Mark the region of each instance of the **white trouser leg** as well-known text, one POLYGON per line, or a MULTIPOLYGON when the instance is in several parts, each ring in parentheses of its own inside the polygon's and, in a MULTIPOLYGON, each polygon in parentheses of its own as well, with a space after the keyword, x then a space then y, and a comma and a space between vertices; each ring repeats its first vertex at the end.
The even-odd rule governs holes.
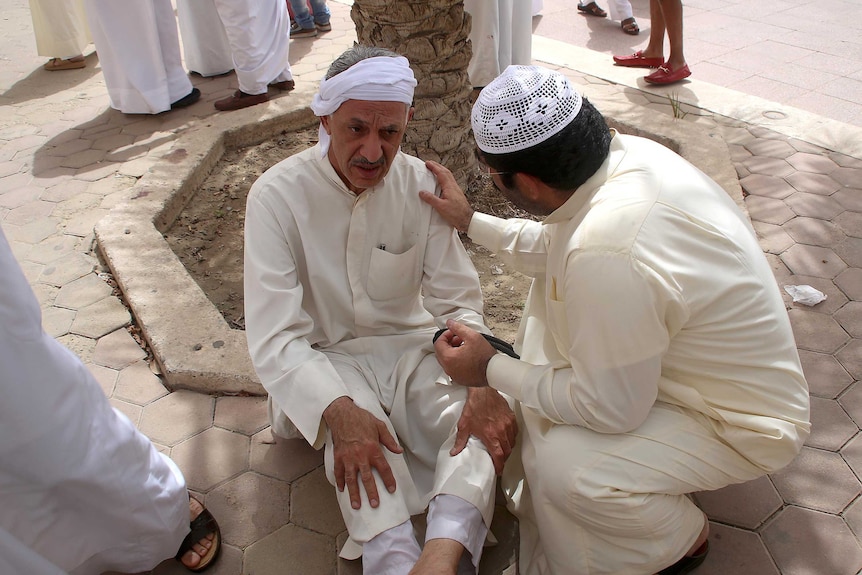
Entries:
POLYGON ((419 558, 421 551, 414 535, 412 521, 408 520, 401 524, 382 532, 364 544, 362 553, 363 571, 364 575, 407 575, 419 558))
POLYGON ((459 566, 459 573, 473 573, 477 571, 484 543, 488 530, 481 513, 475 506, 460 498, 452 495, 440 494, 430 501, 427 519, 427 527, 425 541, 444 538, 454 540, 462 544, 469 554, 472 564, 472 571, 464 571, 464 567, 469 568, 469 564, 464 561, 465 553, 459 566))

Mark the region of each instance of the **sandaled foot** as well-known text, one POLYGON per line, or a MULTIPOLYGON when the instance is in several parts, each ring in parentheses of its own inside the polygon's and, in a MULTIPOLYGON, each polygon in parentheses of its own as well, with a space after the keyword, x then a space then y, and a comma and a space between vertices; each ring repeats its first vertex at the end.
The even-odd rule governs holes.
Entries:
POLYGON ((44 69, 50 71, 54 71, 76 69, 84 68, 86 65, 85 59, 82 54, 68 59, 53 58, 44 64, 44 69))
POLYGON ((221 547, 220 528, 211 514, 200 501, 190 496, 189 500, 190 518, 190 531, 183 541, 176 555, 176 559, 190 571, 197 573, 203 571, 212 565, 218 557, 221 547))
POLYGON ((587 15, 603 18, 607 16, 607 12, 598 6, 595 1, 593 1, 585 5, 578 4, 577 9, 587 15))
POLYGON ((621 23, 621 27, 623 31, 627 34, 634 35, 638 35, 640 31, 639 27, 634 17, 624 19, 621 23))

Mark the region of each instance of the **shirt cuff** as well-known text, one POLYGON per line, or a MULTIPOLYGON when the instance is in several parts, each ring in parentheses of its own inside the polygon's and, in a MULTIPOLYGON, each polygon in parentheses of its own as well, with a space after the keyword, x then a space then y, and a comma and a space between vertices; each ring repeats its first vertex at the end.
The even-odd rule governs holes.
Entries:
POLYGON ((522 383, 527 373, 533 366, 527 363, 508 356, 501 353, 497 353, 491 358, 486 369, 486 377, 490 386, 503 393, 519 401, 522 401, 522 383))
POLYGON ((496 245, 498 242, 499 235, 502 228, 501 223, 506 221, 493 216, 476 211, 473 215, 469 226, 468 227, 467 234, 470 239, 484 246, 496 245))

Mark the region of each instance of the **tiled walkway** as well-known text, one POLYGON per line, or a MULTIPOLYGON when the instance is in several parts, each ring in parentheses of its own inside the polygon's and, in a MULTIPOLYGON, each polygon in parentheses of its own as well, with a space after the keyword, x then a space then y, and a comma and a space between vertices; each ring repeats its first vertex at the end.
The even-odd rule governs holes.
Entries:
MULTIPOLYGON (((180 465, 194 491, 202 495, 221 523, 226 544, 223 558, 212 572, 218 575, 296 573, 305 575, 360 573, 359 565, 336 561, 336 548, 345 531, 321 465, 321 456, 302 444, 272 444, 262 398, 206 396, 187 391, 167 392, 128 327, 131 316, 112 289, 93 250, 93 225, 113 207, 131 198, 137 180, 172 151, 172 141, 216 114, 211 102, 235 90, 235 77, 192 80, 205 96, 193 107, 157 116, 129 116, 110 110, 96 55, 89 54, 85 70, 45 73, 36 54, 26 0, 8 0, 0 24, 0 223, 42 304, 45 329, 83 358, 115 405, 180 465)), ((811 308, 786 301, 811 390, 813 432, 801 455, 785 470, 757 481, 696 497, 712 521, 712 553, 698 575, 856 575, 862 568, 862 433, 862 203, 862 129, 852 129, 856 119, 831 110, 832 122, 781 123, 724 110, 751 110, 751 98, 696 80, 677 88, 689 121, 726 140, 747 198, 745 202, 780 285, 809 284, 828 294, 828 300, 811 308), (827 134, 801 129, 808 126, 829 127, 827 134)), ((667 93, 643 91, 629 71, 599 69, 603 48, 589 42, 565 50, 553 40, 573 41, 545 25, 551 22, 573 29, 584 24, 568 0, 545 0, 545 19, 537 24, 533 58, 563 67, 601 109, 603 102, 625 101, 643 107, 646 113, 671 113, 667 93)), ((291 41, 291 57, 298 86, 314 85, 330 61, 354 40, 348 5, 332 0, 333 31, 315 39, 291 41)), ((846 58, 850 76, 862 68, 862 51, 846 58)), ((739 4, 738 8, 763 13, 764 5, 739 4)), ((181 572, 169 561, 158 573, 181 572)), ((789 103, 776 95, 775 109, 789 103)), ((306 97, 300 89, 284 98, 306 97)), ((722 64, 734 70, 736 58, 722 64)))

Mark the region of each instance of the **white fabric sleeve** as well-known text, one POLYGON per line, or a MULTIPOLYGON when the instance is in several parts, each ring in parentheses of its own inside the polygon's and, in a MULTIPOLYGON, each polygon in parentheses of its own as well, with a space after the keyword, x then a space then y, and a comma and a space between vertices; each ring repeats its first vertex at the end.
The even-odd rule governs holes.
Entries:
POLYGON ((300 283, 291 250, 275 216, 256 196, 250 196, 246 211, 245 235, 244 282, 246 329, 249 350, 256 372, 264 387, 310 444, 317 448, 323 445, 326 429, 321 415, 331 402, 342 396, 349 396, 348 390, 326 356, 311 347, 306 338, 313 330, 313 320, 302 309, 303 288, 300 283))
POLYGON ((490 384, 555 422, 582 426, 600 432, 617 433, 630 431, 642 423, 657 398, 662 356, 668 348, 670 337, 666 322, 666 313, 678 314, 683 300, 648 270, 625 254, 584 253, 571 256, 560 301, 548 300, 548 314, 553 321, 557 341, 567 341, 565 353, 568 360, 546 365, 532 365, 498 354, 489 363, 487 373, 490 384))
POLYGON ((424 265, 422 285, 423 305, 434 317, 438 327, 445 327, 447 319, 453 319, 483 333, 491 333, 484 324, 483 313, 483 298, 478 275, 457 233, 437 212, 432 210, 429 234, 424 257, 424 265))
POLYGON ((506 263, 511 265, 520 272, 530 277, 536 277, 544 273, 546 265, 547 251, 542 223, 524 219, 504 219, 479 212, 474 212, 468 230, 468 237, 500 256, 506 263))

